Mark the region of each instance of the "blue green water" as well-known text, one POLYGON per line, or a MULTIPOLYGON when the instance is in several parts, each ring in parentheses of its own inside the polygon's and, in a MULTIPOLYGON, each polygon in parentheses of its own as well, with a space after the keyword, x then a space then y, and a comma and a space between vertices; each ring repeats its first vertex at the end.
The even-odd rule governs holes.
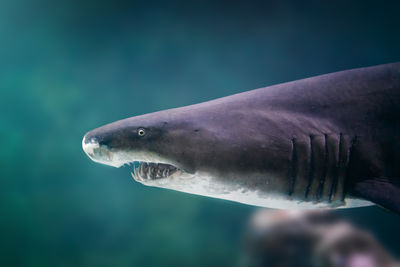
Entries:
MULTIPOLYGON (((143 186, 133 181, 127 169, 117 169, 92 163, 81 150, 81 138, 89 130, 115 120, 159 110, 187 105, 273 84, 345 69, 400 61, 399 6, 395 1, 332 1, 328 3, 293 1, 220 1, 169 1, 98 1, 2 0, 0 7, 0 266, 231 266, 236 264, 242 248, 243 228, 255 208, 235 203, 143 186)), ((400 217, 375 207, 338 211, 344 215, 373 231, 393 255, 399 256, 400 217)))

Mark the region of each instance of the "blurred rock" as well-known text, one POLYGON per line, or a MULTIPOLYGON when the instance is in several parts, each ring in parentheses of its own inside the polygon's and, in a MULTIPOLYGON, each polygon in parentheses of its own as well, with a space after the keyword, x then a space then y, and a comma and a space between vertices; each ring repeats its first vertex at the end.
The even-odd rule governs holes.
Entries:
POLYGON ((250 220, 245 238, 245 252, 239 266, 302 267, 386 267, 400 266, 376 239, 373 235, 365 230, 361 229, 342 218, 338 217, 327 211, 274 211, 262 209, 254 214, 250 220))

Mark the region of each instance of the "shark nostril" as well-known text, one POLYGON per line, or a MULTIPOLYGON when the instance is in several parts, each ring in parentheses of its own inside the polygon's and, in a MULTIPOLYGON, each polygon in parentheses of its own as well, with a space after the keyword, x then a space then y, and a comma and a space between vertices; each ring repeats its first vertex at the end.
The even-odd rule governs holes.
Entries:
POLYGON ((98 144, 98 139, 95 137, 89 137, 85 135, 84 138, 84 143, 87 144, 98 144))

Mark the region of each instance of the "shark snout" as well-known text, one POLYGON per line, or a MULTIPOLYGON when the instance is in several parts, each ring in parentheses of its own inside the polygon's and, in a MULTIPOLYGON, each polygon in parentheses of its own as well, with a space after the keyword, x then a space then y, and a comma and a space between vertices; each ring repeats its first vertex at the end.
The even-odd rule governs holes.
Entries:
POLYGON ((97 138, 92 136, 91 137, 89 133, 83 137, 82 143, 82 147, 84 151, 89 157, 93 159, 95 157, 95 153, 100 147, 100 145, 97 138))
POLYGON ((113 161, 113 154, 110 150, 106 145, 102 144, 98 141, 99 139, 95 136, 93 136, 89 131, 83 138, 82 143, 82 147, 84 151, 88 156, 91 159, 96 162, 104 164, 109 165, 115 166, 116 165, 113 161))
POLYGON ((82 143, 82 147, 84 151, 90 159, 96 162, 107 164, 107 162, 111 161, 112 159, 112 155, 109 150, 108 147, 100 143, 99 144, 98 138, 88 133, 83 138, 82 143))

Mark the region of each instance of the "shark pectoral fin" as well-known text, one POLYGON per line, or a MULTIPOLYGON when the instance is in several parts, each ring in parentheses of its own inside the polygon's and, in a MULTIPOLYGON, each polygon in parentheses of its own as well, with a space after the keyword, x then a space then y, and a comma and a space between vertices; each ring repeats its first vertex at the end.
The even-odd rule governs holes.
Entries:
POLYGON ((400 180, 398 179, 378 178, 372 179, 365 180, 357 183, 354 188, 356 195, 362 198, 370 201, 389 210, 400 214, 400 185, 393 183, 393 180, 400 180))

